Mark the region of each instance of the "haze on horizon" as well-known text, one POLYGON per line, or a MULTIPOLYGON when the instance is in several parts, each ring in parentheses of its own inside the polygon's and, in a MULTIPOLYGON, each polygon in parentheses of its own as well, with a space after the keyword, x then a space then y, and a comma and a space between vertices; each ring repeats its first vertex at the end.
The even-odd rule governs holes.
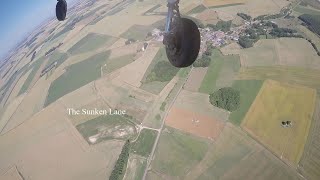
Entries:
MULTIPOLYGON (((0 32, 0 61, 9 53, 11 49, 15 47, 22 39, 35 28, 39 25, 45 20, 55 15, 55 10, 56 0, 35 0, 29 1, 13 0, 8 1, 3 1, 0 7, 0 27, 1 25, 0 32)), ((67 0, 69 4, 78 0, 67 0)))

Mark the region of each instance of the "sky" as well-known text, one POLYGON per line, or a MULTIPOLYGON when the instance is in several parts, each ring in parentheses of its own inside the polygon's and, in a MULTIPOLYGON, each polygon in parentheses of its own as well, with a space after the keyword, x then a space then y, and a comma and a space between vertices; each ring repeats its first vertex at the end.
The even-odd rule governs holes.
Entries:
POLYGON ((55 7, 58 0, 2 0, 0 7, 0 58, 4 57, 8 52, 12 48, 20 41, 30 32, 39 25, 45 20, 50 17, 55 16, 55 7))

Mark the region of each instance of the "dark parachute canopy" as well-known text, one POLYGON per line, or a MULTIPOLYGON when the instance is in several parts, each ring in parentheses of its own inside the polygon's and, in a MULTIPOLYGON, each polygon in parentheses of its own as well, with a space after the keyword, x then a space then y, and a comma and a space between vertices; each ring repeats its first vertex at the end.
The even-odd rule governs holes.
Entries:
POLYGON ((58 0, 56 7, 56 16, 59 21, 61 21, 65 20, 67 11, 67 2, 64 0, 58 0))

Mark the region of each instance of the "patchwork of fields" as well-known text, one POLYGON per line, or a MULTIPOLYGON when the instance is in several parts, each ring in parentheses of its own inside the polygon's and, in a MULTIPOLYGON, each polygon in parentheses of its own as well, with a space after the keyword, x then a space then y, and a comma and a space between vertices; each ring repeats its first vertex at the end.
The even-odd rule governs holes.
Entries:
POLYGON ((276 153, 279 158, 288 160, 291 163, 296 166, 298 164, 303 152, 304 147, 308 134, 314 109, 316 97, 316 91, 307 87, 292 85, 281 83, 275 81, 267 80, 263 85, 260 91, 248 112, 241 126, 245 129, 255 138, 264 144, 267 148, 276 153), (292 121, 292 127, 285 129, 281 124, 282 121, 292 121))
MULTIPOLYGON (((320 179, 319 149, 320 107, 319 99, 320 91, 320 60, 310 43, 302 38, 280 38, 259 40, 252 48, 243 48, 236 42, 213 50, 209 67, 199 68, 191 67, 180 69, 173 67, 168 61, 163 43, 149 36, 155 28, 164 29, 167 7, 164 0, 141 1, 125 0, 79 2, 81 8, 71 10, 65 22, 50 21, 29 37, 20 52, 11 57, 17 61, 8 66, 0 69, 1 78, 0 141, 0 179, 9 177, 21 179, 25 177, 39 179, 105 179, 110 177, 125 141, 130 140, 129 156, 120 159, 125 165, 120 176, 125 180, 142 180, 146 174, 145 179, 156 180, 178 179, 195 180, 266 179, 283 180, 320 179), (229 112, 212 105, 209 100, 210 94, 226 86, 240 92, 240 106, 236 111, 229 112), (78 109, 109 109, 126 110, 126 115, 84 115, 72 116, 66 110, 71 107, 78 109), (56 61, 56 65, 45 77, 39 77, 43 70, 56 61), (290 120, 292 124, 291 128, 283 128, 280 122, 290 120), (142 51, 143 44, 148 42, 148 47, 142 51), (35 57, 31 61, 31 56, 36 50, 35 57), (52 47, 58 48, 47 54, 52 47), (131 44, 128 40, 135 40, 131 44)), ((236 13, 241 12, 255 17, 267 14, 276 14, 293 0, 280 0, 276 1, 254 0, 184 0, 179 3, 182 14, 202 24, 215 24, 221 20, 227 21, 231 20, 234 26, 242 26, 245 22, 236 13)), ((299 24, 295 29, 320 47, 319 37, 305 27, 299 24)), ((294 8, 293 16, 304 13, 319 14, 320 10, 300 4, 294 8)), ((281 20, 291 23, 290 18, 281 20)))

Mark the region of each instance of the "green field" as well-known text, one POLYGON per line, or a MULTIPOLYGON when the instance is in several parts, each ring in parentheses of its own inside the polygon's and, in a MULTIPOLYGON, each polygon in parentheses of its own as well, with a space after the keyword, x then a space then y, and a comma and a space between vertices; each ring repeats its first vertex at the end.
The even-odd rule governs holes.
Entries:
POLYGON ((233 60, 235 56, 223 56, 221 52, 219 50, 215 49, 212 54, 211 59, 212 59, 208 68, 208 70, 203 80, 199 89, 199 93, 200 92, 208 94, 212 93, 213 91, 217 89, 216 84, 223 66, 225 60, 233 61, 233 60))
POLYGON ((292 169, 280 160, 274 157, 275 156, 260 146, 240 129, 228 124, 225 128, 220 136, 215 143, 212 144, 205 159, 199 165, 196 169, 188 174, 188 179, 207 180, 228 180, 232 179, 237 180, 255 179, 278 180, 298 180, 299 178, 298 174, 292 169))
POLYGON ((320 179, 320 173, 319 169, 320 169, 320 163, 316 163, 320 161, 320 141, 319 137, 320 119, 320 101, 319 98, 317 104, 313 117, 313 121, 312 121, 309 133, 308 139, 305 146, 304 152, 301 158, 299 165, 298 170, 302 175, 308 179, 320 179))
POLYGON ((142 129, 142 130, 139 135, 138 139, 133 143, 132 148, 132 152, 134 152, 136 154, 146 157, 148 157, 151 152, 157 135, 157 131, 152 130, 148 129, 142 129))
POLYGON ((47 62, 46 66, 44 67, 46 67, 52 63, 57 62, 56 68, 60 66, 63 62, 65 62, 68 58, 69 57, 67 53, 60 52, 58 51, 54 51, 47 62))
POLYGON ((159 94, 168 83, 169 82, 165 82, 153 81, 155 82, 143 83, 140 87, 140 88, 154 94, 159 94))
POLYGON ((320 10, 315 9, 310 7, 307 7, 299 5, 293 10, 295 11, 302 14, 318 15, 320 15, 320 10))
POLYGON ((119 115, 103 115, 85 122, 76 126, 77 129, 84 138, 85 139, 91 144, 95 144, 106 140, 115 139, 125 140, 129 139, 133 139, 135 138, 137 133, 136 131, 135 124, 129 121, 124 117, 119 115), (90 141, 89 138, 93 136, 97 137, 95 142, 90 141))
POLYGON ((34 78, 38 78, 39 77, 35 77, 35 76, 43 62, 45 61, 45 57, 44 56, 40 58, 36 61, 30 66, 29 66, 28 70, 31 69, 33 70, 31 72, 22 86, 18 94, 19 95, 20 95, 26 92, 28 89, 31 83, 34 78))
MULTIPOLYGON (((160 62, 168 62, 167 55, 166 57, 166 52, 164 48, 160 48, 153 60, 150 64, 146 71, 142 80, 142 85, 139 87, 147 91, 155 94, 159 94, 162 90, 168 83, 169 81, 162 82, 160 81, 147 81, 148 76, 154 72, 155 68, 156 65, 160 62)), ((177 74, 179 70, 178 68, 173 68, 177 71, 176 75, 177 74)), ((172 77, 170 80, 174 77, 172 75, 172 77)), ((158 79, 158 77, 154 77, 157 79, 158 79)), ((178 75, 182 75, 184 74, 180 74, 178 75)), ((165 73, 167 72, 162 72, 165 73)), ((186 72, 181 72, 184 73, 186 72)), ((165 70, 164 68, 163 70, 165 70)))
POLYGON ((61 75, 61 76, 51 83, 48 94, 45 104, 45 106, 47 106, 61 97, 97 79, 101 76, 101 68, 106 62, 111 52, 108 51, 94 55, 86 60, 80 62, 67 67, 65 73, 61 75))
POLYGON ((141 180, 143 176, 145 168, 146 168, 147 164, 147 162, 145 158, 137 156, 138 155, 130 154, 127 167, 125 177, 124 175, 124 180, 141 180))
POLYGON ((177 76, 181 78, 187 78, 191 70, 191 67, 189 66, 190 67, 182 68, 178 71, 177 76))
POLYGON ((263 81, 259 80, 238 80, 233 83, 232 87, 240 92, 240 106, 237 110, 232 112, 229 117, 229 119, 232 123, 236 125, 240 125, 242 121, 259 91, 263 83, 263 81))
POLYGON ((206 10, 207 8, 202 4, 199 5, 188 12, 186 13, 187 15, 200 13, 206 10))
POLYGON ((145 82, 147 77, 152 71, 157 63, 161 61, 167 61, 167 59, 166 52, 164 48, 160 48, 156 55, 150 64, 146 71, 142 80, 144 82, 145 82))
POLYGON ((223 64, 221 68, 220 72, 216 81, 216 89, 219 89, 225 87, 230 87, 232 84, 240 68, 240 60, 239 56, 235 55, 231 55, 229 56, 224 56, 223 64))
POLYGON ((110 36, 100 34, 90 33, 83 38, 69 49, 68 52, 71 54, 76 54, 88 52, 93 51, 98 49, 109 42, 114 41, 114 38, 110 36))
POLYGON ((202 160, 208 148, 208 144, 204 141, 189 134, 186 134, 174 129, 166 127, 166 129, 162 132, 159 143, 156 150, 154 159, 152 162, 152 170, 170 176, 179 177, 181 178, 198 163, 202 160))
POLYGON ((9 76, 9 78, 5 83, 4 85, 3 83, 0 89, 0 92, 4 93, 0 95, 0 102, 2 102, 4 98, 7 94, 8 93, 12 93, 8 91, 10 91, 10 87, 11 87, 13 83, 19 81, 16 78, 22 73, 21 77, 22 76, 25 75, 30 69, 29 64, 26 64, 17 71, 14 74, 13 72, 10 78, 9 76))
POLYGON ((154 28, 150 26, 140 25, 134 25, 132 26, 125 32, 120 36, 126 39, 130 39, 141 40, 141 41, 146 39, 144 38, 146 38, 149 31, 150 33, 153 29, 154 28))
POLYGON ((302 155, 305 143, 308 135, 314 109, 316 96, 316 90, 302 86, 288 84, 270 80, 264 81, 264 83, 256 98, 245 117, 241 125, 244 129, 256 139, 263 144, 270 150, 286 161, 295 166, 297 165, 302 155), (291 121, 293 125, 289 128, 286 129, 281 126, 281 121, 291 121))
POLYGON ((319 70, 315 70, 300 68, 293 67, 279 66, 275 66, 273 67, 257 67, 245 68, 241 69, 239 74, 239 78, 243 80, 262 80, 271 79, 276 80, 282 82, 288 82, 294 84, 298 84, 306 86, 317 89, 319 93, 320 89, 320 75, 319 77, 320 72, 319 70))
POLYGON ((107 74, 113 72, 113 71, 121 68, 134 61, 134 58, 135 54, 128 54, 130 55, 126 55, 111 59, 108 60, 105 67, 103 69, 103 73, 107 74))
POLYGON ((311 31, 306 27, 301 25, 300 25, 296 27, 299 32, 305 36, 303 37, 305 37, 312 40, 312 41, 316 46, 319 50, 320 48, 320 37, 316 34, 311 31))

